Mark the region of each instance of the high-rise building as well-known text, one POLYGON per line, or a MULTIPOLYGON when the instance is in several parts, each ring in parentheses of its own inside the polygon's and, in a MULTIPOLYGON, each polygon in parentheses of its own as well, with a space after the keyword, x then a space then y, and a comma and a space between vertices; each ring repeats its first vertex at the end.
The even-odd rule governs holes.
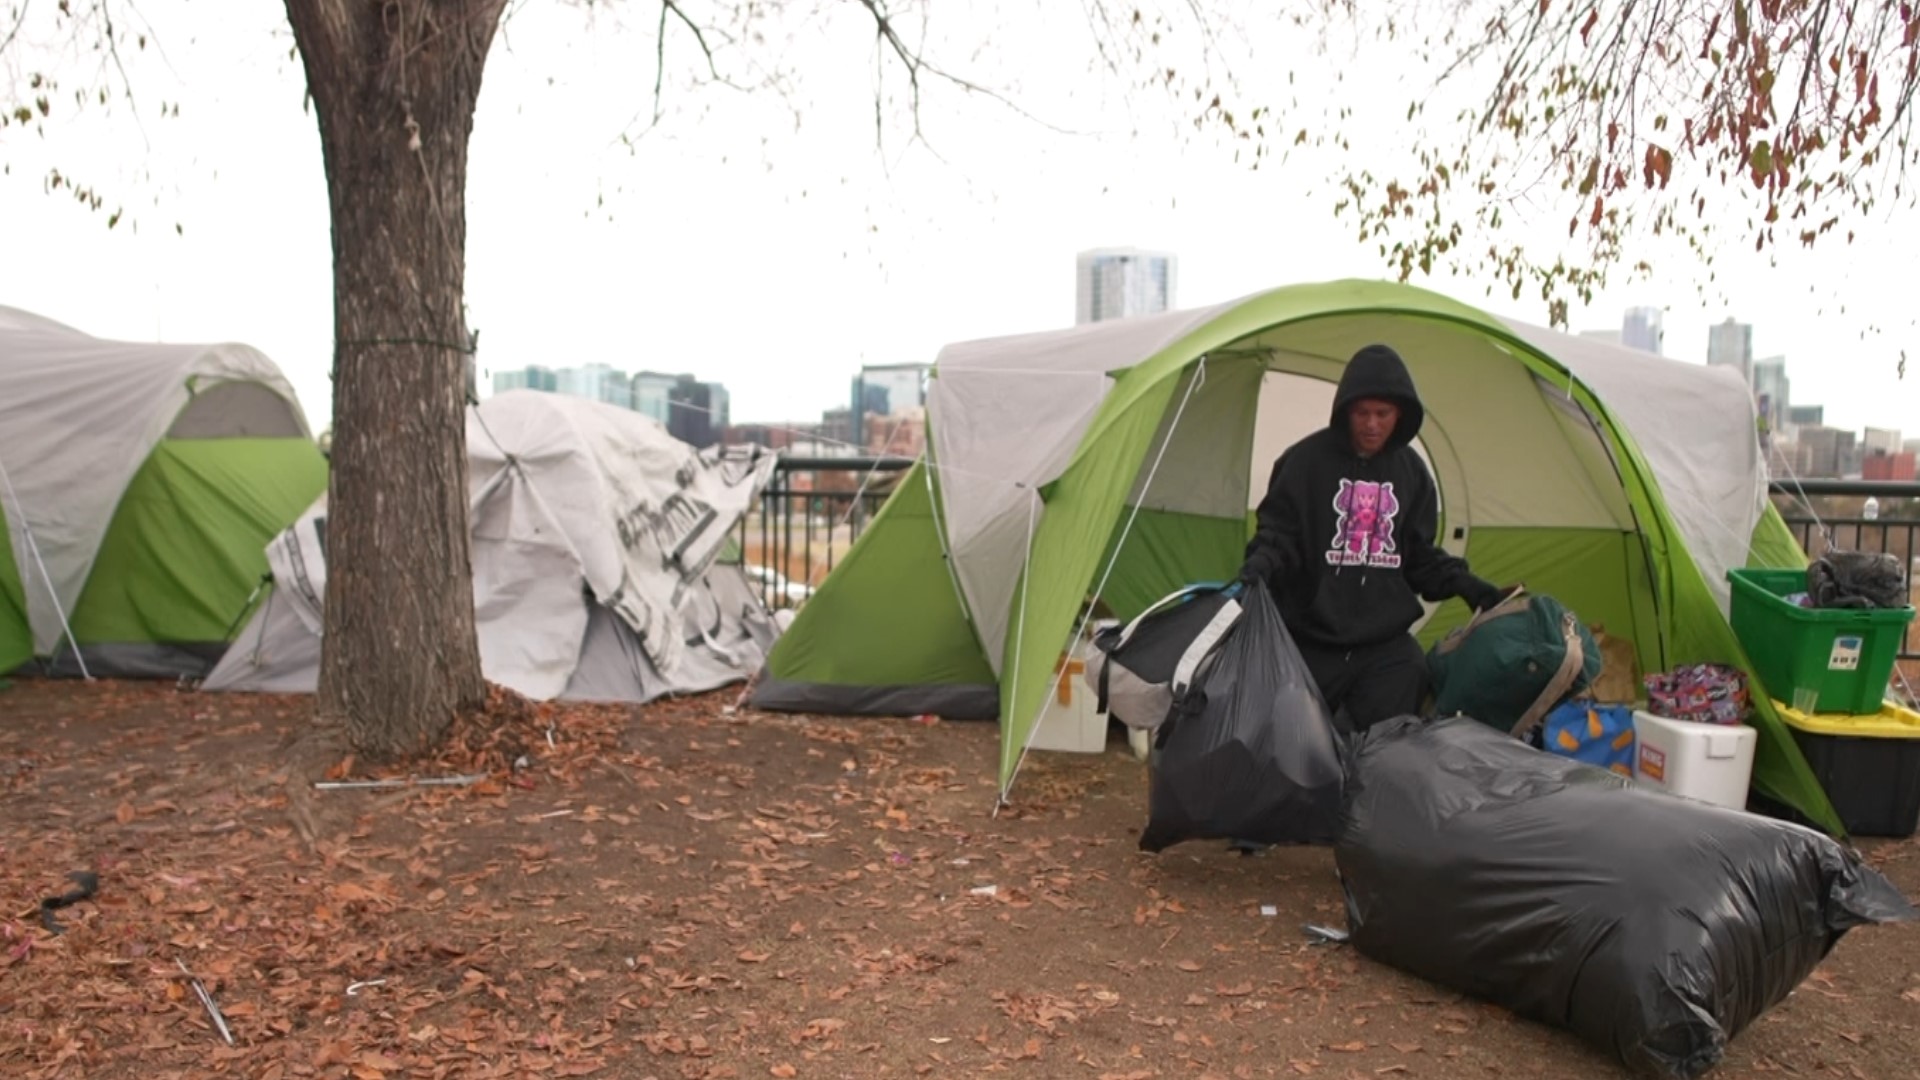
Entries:
POLYGON ((1797 427, 1815 427, 1822 426, 1824 422, 1824 405, 1790 405, 1787 411, 1787 420, 1789 425, 1797 427))
POLYGON ((1867 454, 1893 454, 1901 451, 1901 432, 1897 429, 1866 427, 1863 432, 1861 441, 1863 452, 1867 454))
POLYGON ((1790 381, 1786 373, 1786 361, 1784 357, 1771 357, 1754 363, 1752 367, 1752 385, 1757 407, 1770 429, 1777 431, 1789 423, 1790 401, 1790 381))
POLYGON ((1076 324, 1165 312, 1176 305, 1177 283, 1177 259, 1173 254, 1130 248, 1093 249, 1078 254, 1076 269, 1076 324))
POLYGON ((631 380, 631 406, 634 410, 650 417, 665 425, 669 423, 671 411, 670 404, 674 388, 684 376, 648 371, 635 373, 631 380))
POLYGON ((717 384, 704 382, 684 374, 676 382, 669 394, 668 431, 673 437, 697 448, 705 448, 716 444, 725 425, 717 420, 715 402, 716 396, 721 399, 721 409, 724 409, 725 390, 717 384))
POLYGON ((1732 366, 1750 386, 1752 382, 1752 326, 1729 318, 1724 322, 1710 327, 1707 362, 1711 366, 1732 366))
POLYGON ((555 373, 556 392, 594 400, 624 408, 631 408, 631 386, 628 376, 606 364, 592 363, 577 367, 561 369, 555 373))
POLYGON ((1624 346, 1663 356, 1664 337, 1663 312, 1659 308, 1641 306, 1626 309, 1619 340, 1624 346))
POLYGON ((1838 478, 1846 476, 1853 469, 1856 452, 1854 433, 1824 426, 1808 426, 1798 433, 1799 459, 1796 468, 1801 476, 1817 478, 1838 478))
POLYGON ((529 365, 522 368, 494 372, 492 376, 493 393, 498 393, 515 389, 529 389, 551 392, 557 389, 555 372, 547 367, 536 365, 529 365))

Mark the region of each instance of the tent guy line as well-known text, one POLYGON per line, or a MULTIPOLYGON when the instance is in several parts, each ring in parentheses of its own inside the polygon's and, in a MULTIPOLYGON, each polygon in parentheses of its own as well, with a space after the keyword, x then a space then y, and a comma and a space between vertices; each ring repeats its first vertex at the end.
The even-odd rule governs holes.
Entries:
POLYGON ((74 650, 74 655, 84 681, 92 682, 93 678, 86 665, 79 642, 74 635, 70 620, 41 555, 32 525, 15 489, 3 460, 0 460, 0 481, 4 484, 30 555, 55 608, 65 637, 74 650))
MULTIPOLYGON (((1081 640, 1103 595, 1138 518, 1141 504, 1147 500, 1167 451, 1195 393, 1205 385, 1208 355, 1202 354, 1194 363, 1194 372, 1147 472, 1139 499, 1130 508, 1124 525, 1091 596, 1069 641, 1073 643, 1081 640)), ((1011 772, 1001 786, 994 812, 996 817, 1001 806, 1008 805, 1008 796, 1048 713, 1057 698, 1056 694, 1047 694, 1012 766, 1011 772)), ((1030 567, 1033 519, 1029 516, 1028 557, 1030 567)), ((1023 595, 1020 626, 1023 632, 1026 614, 1023 595)), ((1022 651, 1016 643, 1016 665, 1022 651)), ((1018 683, 1017 666, 1014 680, 1018 683)))

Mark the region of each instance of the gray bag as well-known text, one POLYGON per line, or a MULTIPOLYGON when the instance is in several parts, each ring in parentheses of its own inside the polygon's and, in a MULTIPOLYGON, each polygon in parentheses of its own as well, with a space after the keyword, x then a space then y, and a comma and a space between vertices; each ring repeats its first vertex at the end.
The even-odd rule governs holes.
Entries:
POLYGON ((1131 729, 1152 731, 1170 715, 1176 696, 1194 681, 1229 630, 1239 621, 1243 607, 1223 586, 1201 585, 1185 587, 1160 599, 1127 624, 1106 627, 1092 638, 1095 650, 1083 669, 1083 678, 1095 694, 1098 709, 1131 729))

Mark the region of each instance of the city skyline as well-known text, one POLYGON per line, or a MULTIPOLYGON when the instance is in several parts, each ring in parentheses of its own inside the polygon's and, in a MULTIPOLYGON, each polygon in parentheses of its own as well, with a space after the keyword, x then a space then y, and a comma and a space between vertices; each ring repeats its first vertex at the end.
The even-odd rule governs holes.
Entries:
MULTIPOLYGON (((794 417, 733 424, 729 412, 730 393, 722 383, 699 380, 689 373, 673 374, 643 369, 629 374, 608 364, 595 362, 564 369, 533 365, 492 373, 493 391, 525 387, 592 397, 646 414, 667 425, 672 434, 697 446, 743 441, 814 455, 885 453, 915 456, 924 445, 928 383, 934 365, 926 362, 857 365, 846 404, 823 409, 817 420, 794 417)), ((1852 430, 1825 426, 1825 406, 1794 401, 1786 355, 1752 357, 1755 325, 1730 316, 1711 326, 1704 363, 1741 371, 1753 393, 1762 441, 1771 465, 1788 474, 1816 477, 1866 476, 1879 479, 1912 479, 1919 440, 1901 440, 1901 429, 1871 424, 1852 430)), ((1664 356, 1663 309, 1638 305, 1624 309, 1619 329, 1586 329, 1579 335, 1664 356)), ((1087 265, 1084 251, 1077 258, 1077 270, 1087 265)))
POLYGON ((671 435, 700 449, 722 442, 725 431, 731 425, 729 392, 723 384, 700 380, 690 373, 668 374, 644 369, 630 373, 600 361, 565 367, 531 365, 491 372, 491 394, 527 389, 585 398, 643 414, 662 424, 671 435))
MULTIPOLYGON (((1858 477, 1873 480, 1911 480, 1916 478, 1916 451, 1920 451, 1920 440, 1902 440, 1901 429, 1870 425, 1852 428, 1826 426, 1824 405, 1795 403, 1785 354, 1754 358, 1755 325, 1730 315, 1708 328, 1704 362, 1709 367, 1724 367, 1739 373, 1753 395, 1759 437, 1770 468, 1790 476, 1829 478, 1858 477)), ((1664 356, 1664 314, 1661 308, 1641 305, 1625 308, 1619 329, 1597 328, 1580 331, 1580 336, 1626 346, 1664 356)))

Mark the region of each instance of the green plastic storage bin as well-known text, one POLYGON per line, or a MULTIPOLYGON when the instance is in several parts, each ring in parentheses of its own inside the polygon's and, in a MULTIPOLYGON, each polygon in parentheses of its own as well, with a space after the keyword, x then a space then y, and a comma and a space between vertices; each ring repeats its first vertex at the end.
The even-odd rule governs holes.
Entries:
POLYGON ((1881 712, 1894 663, 1915 610, 1911 606, 1895 609, 1804 609, 1785 598, 1806 591, 1806 571, 1789 569, 1735 569, 1727 574, 1731 587, 1730 622, 1768 695, 1806 713, 1872 715, 1881 712))

